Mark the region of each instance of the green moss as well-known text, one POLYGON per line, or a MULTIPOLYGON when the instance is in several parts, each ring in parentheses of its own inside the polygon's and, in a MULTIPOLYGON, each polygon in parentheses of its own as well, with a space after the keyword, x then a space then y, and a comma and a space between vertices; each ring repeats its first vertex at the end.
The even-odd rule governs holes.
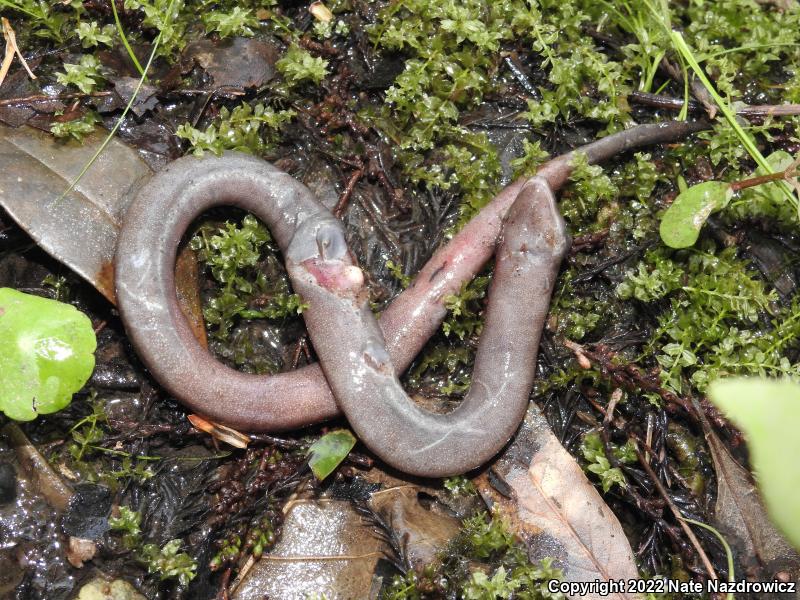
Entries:
POLYGON ((480 334, 483 324, 481 302, 486 295, 490 280, 490 276, 479 276, 463 284, 458 294, 449 295, 444 298, 444 302, 448 315, 442 325, 442 330, 446 336, 454 335, 463 340, 467 337, 480 334))
POLYGON ((570 286, 564 282, 559 293, 555 294, 550 309, 550 323, 555 325, 555 330, 557 334, 573 341, 580 341, 588 334, 594 331, 609 315, 609 298, 605 296, 598 298, 570 293, 570 286))
MULTIPOLYGON (((11 11, 23 19, 29 27, 29 33, 36 37, 46 39, 61 44, 69 35, 71 24, 83 11, 82 2, 76 1, 71 2, 65 6, 64 3, 54 4, 45 0, 0 0, 0 9, 11 11)), ((20 37, 18 41, 23 41, 25 37, 20 37)))
MULTIPOLYGON (((608 492, 615 484, 624 487, 628 485, 625 476, 620 467, 612 467, 607 456, 599 433, 594 431, 585 434, 581 447, 581 452, 587 463, 586 470, 600 478, 601 486, 604 492, 608 492)), ((611 445, 612 452, 617 461, 622 464, 629 464, 635 462, 637 458, 633 442, 629 440, 624 446, 611 445)))
POLYGON ((87 22, 83 21, 78 24, 77 33, 83 48, 90 48, 102 44, 106 46, 112 46, 113 42, 114 26, 110 25, 106 25, 101 28, 99 24, 95 21, 87 22))
POLYGON ((197 19, 196 7, 191 2, 187 4, 184 0, 125 0, 125 9, 139 11, 143 18, 142 23, 144 27, 161 33, 161 41, 158 51, 158 55, 168 57, 173 56, 187 44, 186 34, 190 27, 197 19))
POLYGON ((428 598, 455 597, 478 600, 489 600, 513 598, 523 600, 562 600, 564 595, 547 592, 547 581, 564 577, 561 570, 553 566, 551 557, 533 564, 528 557, 527 549, 510 531, 507 523, 497 518, 489 518, 481 513, 464 521, 464 528, 442 556, 443 562, 428 566, 420 572, 411 570, 403 577, 396 577, 382 592, 381 600, 422 600, 428 598))
POLYGON ((265 153, 274 147, 282 127, 296 115, 292 110, 277 110, 259 103, 254 106, 246 103, 237 106, 231 111, 226 107, 221 108, 218 119, 203 131, 196 129, 186 122, 175 131, 177 136, 189 141, 193 154, 200 156, 208 151, 220 156, 224 150, 233 150, 257 155, 265 153))
POLYGON ((473 483, 469 479, 464 476, 453 476, 455 477, 446 478, 443 482, 444 487, 452 494, 455 496, 467 496, 477 494, 477 490, 473 483))
POLYGON ((277 319, 299 314, 306 306, 299 296, 290 292, 288 279, 279 264, 274 246, 270 246, 271 238, 267 229, 251 215, 246 215, 239 225, 228 221, 221 229, 208 225, 202 226, 191 240, 191 247, 198 251, 199 260, 207 266, 220 287, 219 291, 208 300, 203 311, 206 322, 213 327, 212 334, 216 339, 225 340, 238 319, 254 319, 258 318, 277 319), (265 262, 281 275, 270 281, 265 274, 265 262))
POLYGON ((619 188, 605 172, 602 167, 595 165, 588 165, 585 154, 577 153, 573 162, 574 170, 569 179, 570 185, 563 191, 560 209, 574 234, 583 233, 605 227, 610 217, 609 213, 604 214, 601 209, 611 206, 610 201, 618 196, 619 188))
POLYGON ((795 306, 780 310, 775 307, 776 296, 746 263, 736 257, 736 249, 719 250, 712 244, 706 243, 701 250, 675 254, 670 258, 667 251, 660 250, 649 253, 636 272, 632 271, 617 291, 624 297, 632 295, 648 303, 669 297, 669 308, 658 317, 658 327, 650 345, 662 370, 662 381, 666 387, 678 393, 686 392, 688 383, 702 392, 710 381, 718 377, 734 374, 797 375, 798 368, 790 364, 785 354, 794 344, 793 335, 800 317, 795 306), (763 319, 773 316, 770 335, 763 334, 763 319))
MULTIPOLYGON (((517 0, 487 3, 479 1, 431 3, 420 0, 405 0, 391 3, 381 10, 371 31, 372 39, 378 48, 406 53, 405 68, 386 93, 386 101, 379 114, 368 112, 364 114, 389 138, 397 143, 397 158, 412 181, 446 189, 456 184, 463 198, 463 222, 485 204, 497 190, 500 171, 496 152, 483 133, 475 133, 458 124, 461 112, 479 106, 484 97, 501 88, 499 56, 496 51, 504 44, 515 43, 530 47, 535 58, 548 75, 548 84, 539 88, 542 97, 529 103, 528 118, 536 127, 579 116, 607 123, 609 129, 615 129, 628 120, 624 96, 629 88, 620 65, 608 59, 582 31, 588 16, 578 8, 555 2, 528 3, 517 0)), ((517 164, 518 170, 529 168, 539 157, 529 145, 527 164, 517 164)))
POLYGON ((122 534, 123 543, 136 559, 147 567, 149 573, 158 575, 161 580, 176 578, 181 585, 185 586, 195 577, 197 566, 193 559, 187 554, 179 551, 182 545, 181 539, 174 539, 161 546, 151 543, 144 543, 141 536, 141 515, 122 505, 119 509, 120 516, 108 518, 111 531, 122 534))
POLYGON ((402 266, 395 263, 391 260, 386 260, 386 267, 390 273, 400 284, 403 289, 407 288, 411 283, 412 279, 409 275, 404 274, 402 266))
POLYGON ((79 118, 70 121, 53 123, 50 128, 51 133, 57 138, 71 138, 79 142, 86 136, 94 132, 97 124, 100 120, 97 114, 93 112, 89 112, 79 118))
POLYGON ((254 35, 253 28, 258 27, 259 23, 251 10, 235 6, 231 10, 221 11, 216 9, 202 15, 202 20, 206 28, 206 32, 215 32, 222 38, 238 35, 239 36, 250 37, 254 35))
POLYGON ((57 77, 58 82, 64 85, 73 85, 79 89, 82 93, 90 93, 95 90, 96 86, 103 81, 103 77, 100 72, 100 64, 97 58, 91 54, 84 54, 80 58, 78 63, 64 63, 64 73, 59 73, 57 77))
POLYGON ((107 417, 105 413, 104 407, 101 402, 97 401, 92 396, 90 404, 92 409, 90 413, 75 423, 70 430, 70 434, 72 438, 72 442, 68 444, 68 451, 72 459, 77 463, 82 463, 85 456, 90 452, 92 447, 104 439, 106 433, 102 426, 107 423, 107 417))
POLYGON ((471 381, 471 376, 468 370, 471 366, 474 358, 472 351, 466 347, 453 346, 448 344, 438 344, 426 350, 411 369, 407 379, 408 385, 414 389, 432 388, 436 393, 447 396, 455 394, 459 395, 465 393, 469 388, 471 381))
POLYGON ((312 56, 309 52, 297 46, 291 45, 287 50, 283 57, 275 65, 289 84, 293 86, 303 82, 309 81, 315 84, 319 84, 328 73, 328 61, 321 58, 312 56))
POLYGON ((541 143, 539 140, 533 141, 527 138, 523 140, 523 146, 521 155, 512 161, 511 165, 514 170, 514 178, 525 176, 529 177, 534 175, 540 166, 550 158, 549 153, 541 147, 541 143))

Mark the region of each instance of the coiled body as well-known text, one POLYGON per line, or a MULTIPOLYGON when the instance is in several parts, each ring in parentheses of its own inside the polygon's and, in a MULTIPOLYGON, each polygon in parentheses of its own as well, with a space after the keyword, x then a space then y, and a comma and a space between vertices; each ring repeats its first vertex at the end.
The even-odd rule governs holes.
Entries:
MULTIPOLYGON (((510 184, 423 267, 412 285, 393 301, 377 323, 368 306, 363 275, 349 252, 341 225, 301 183, 261 160, 233 153, 217 158, 180 158, 143 186, 126 215, 116 251, 115 272, 118 304, 129 335, 146 365, 165 388, 192 409, 216 421, 248 431, 280 430, 303 426, 344 414, 363 442, 387 463, 410 474, 440 476, 462 473, 486 462, 510 439, 525 412, 534 374, 538 344, 558 270, 568 241, 552 190, 561 186, 571 170, 569 154, 545 164, 538 176, 510 184), (236 206, 255 214, 267 224, 284 255, 292 285, 310 306, 303 316, 321 364, 273 376, 248 375, 224 366, 197 344, 177 303, 173 277, 177 245, 193 218, 217 204, 236 206), (445 317, 444 297, 457 292, 463 282, 471 279, 494 252, 497 260, 471 388, 460 407, 446 415, 431 414, 415 405, 402 390, 396 375, 404 371, 445 317)), ((589 162, 596 162, 630 147, 674 139, 700 127, 689 123, 640 126, 584 147, 589 162)))

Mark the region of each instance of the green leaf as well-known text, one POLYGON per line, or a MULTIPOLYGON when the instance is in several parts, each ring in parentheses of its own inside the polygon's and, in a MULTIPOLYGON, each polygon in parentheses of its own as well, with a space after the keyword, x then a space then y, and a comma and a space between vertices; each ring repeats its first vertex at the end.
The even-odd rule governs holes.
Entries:
POLYGON ((717 181, 708 181, 693 186, 680 193, 666 212, 661 222, 660 229, 660 235, 665 244, 673 248, 684 248, 692 246, 697 240, 701 229, 710 215, 727 206, 734 194, 729 183, 717 181))
POLYGON ((73 394, 83 386, 93 371, 96 338, 89 318, 71 306, 56 301, 22 293, 9 288, 0 288, 0 362, 0 409, 10 418, 23 421, 33 420, 38 415, 58 411, 70 403, 73 394))
POLYGON ((308 452, 310 456, 309 465, 316 478, 321 481, 331 474, 347 455, 356 443, 356 439, 350 431, 345 429, 332 431, 324 435, 310 447, 308 452))
POLYGON ((770 516, 794 546, 800 549, 800 495, 796 493, 800 486, 800 464, 796 461, 800 453, 800 436, 796 435, 800 427, 800 385, 788 380, 730 378, 713 382, 709 389, 709 397, 747 436, 752 462, 760 490, 770 516))

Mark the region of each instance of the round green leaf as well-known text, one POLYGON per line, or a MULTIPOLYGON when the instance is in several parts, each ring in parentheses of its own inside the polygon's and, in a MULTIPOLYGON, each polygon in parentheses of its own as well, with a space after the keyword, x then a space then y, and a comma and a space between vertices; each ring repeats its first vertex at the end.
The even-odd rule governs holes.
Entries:
POLYGON ((32 420, 38 415, 58 411, 69 404, 73 394, 85 384, 94 369, 94 353, 96 346, 96 338, 89 318, 70 305, 48 299, 22 293, 9 288, 0 288, 0 391, 0 409, 10 418, 23 421, 32 420))
POLYGON ((800 496, 800 464, 797 459, 800 454, 800 384, 786 380, 732 378, 713 382, 709 389, 709 397, 746 435, 759 488, 771 518, 794 546, 800 549, 800 496))
POLYGON ((691 187, 679 194, 666 212, 660 224, 660 235, 665 244, 674 248, 684 248, 692 246, 697 240, 702 227, 711 214, 725 207, 734 196, 729 183, 716 181, 707 181, 691 187))
POLYGON ((349 430, 343 429, 329 432, 316 441, 309 449, 309 465, 316 478, 321 481, 331 474, 347 455, 356 443, 356 439, 349 430))

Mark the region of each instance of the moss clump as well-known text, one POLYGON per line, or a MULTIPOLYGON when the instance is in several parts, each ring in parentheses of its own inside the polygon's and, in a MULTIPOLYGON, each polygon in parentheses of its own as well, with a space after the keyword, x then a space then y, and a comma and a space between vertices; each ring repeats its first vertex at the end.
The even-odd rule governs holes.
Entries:
MULTIPOLYGON (((581 445, 581 452, 587 463, 586 470, 600 478, 602 490, 607 493, 614 485, 626 486, 627 482, 623 471, 618 467, 612 467, 605 450, 599 432, 593 431, 586 434, 581 445)), ((637 458, 633 442, 629 440, 626 444, 619 446, 611 444, 611 450, 616 461, 621 464, 630 464, 635 462, 637 458)))
POLYGON ((527 548, 517 540, 503 520, 480 513, 464 522, 464 528, 446 551, 442 553, 442 561, 435 566, 428 566, 421 573, 411 570, 404 576, 395 577, 389 586, 385 587, 381 596, 382 600, 428 600, 456 597, 471 600, 489 600, 513 598, 523 600, 561 600, 565 596, 547 591, 547 581, 563 578, 561 570, 553 566, 553 559, 547 558, 533 564, 528 558, 527 548))
POLYGON ((691 387, 702 392, 713 379, 736 374, 787 376, 800 376, 800 367, 790 361, 786 354, 797 346, 796 337, 800 332, 800 316, 796 303, 780 309, 776 304, 777 296, 746 262, 738 258, 736 248, 720 250, 708 240, 697 250, 674 253, 663 249, 650 252, 616 289, 622 299, 634 297, 643 302, 652 303, 668 299, 668 307, 658 316, 658 326, 649 346, 660 366, 662 381, 665 387, 679 394, 688 392, 691 387))
POLYGON ((188 140, 194 155, 201 155, 208 151, 220 156, 224 150, 233 150, 261 156, 273 149, 282 127, 296 115, 292 110, 275 110, 271 107, 260 104, 253 106, 245 102, 231 110, 226 107, 222 108, 216 121, 203 131, 197 129, 186 123, 180 126, 175 132, 178 137, 188 140))
POLYGON ((176 578, 182 586, 186 586, 196 575, 197 565, 188 554, 179 551, 183 543, 180 539, 174 539, 161 546, 151 543, 145 543, 142 538, 141 526, 141 515, 122 505, 119 509, 119 517, 109 517, 109 524, 111 531, 122 534, 123 545, 133 554, 135 559, 146 566, 149 573, 158 575, 163 580, 176 578))
POLYGON ((298 295, 291 292, 287 275, 278 257, 277 250, 266 227, 251 215, 246 215, 240 223, 228 222, 221 226, 210 224, 202 225, 191 240, 190 246, 198 252, 198 258, 209 270, 219 288, 211 293, 205 303, 203 314, 212 336, 212 346, 219 354, 232 356, 235 364, 258 372, 273 371, 278 367, 260 363, 251 365, 251 356, 246 347, 237 347, 237 341, 228 339, 232 328, 242 319, 283 319, 300 314, 306 306, 298 295))

